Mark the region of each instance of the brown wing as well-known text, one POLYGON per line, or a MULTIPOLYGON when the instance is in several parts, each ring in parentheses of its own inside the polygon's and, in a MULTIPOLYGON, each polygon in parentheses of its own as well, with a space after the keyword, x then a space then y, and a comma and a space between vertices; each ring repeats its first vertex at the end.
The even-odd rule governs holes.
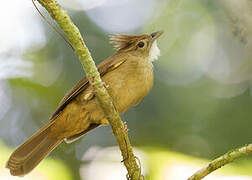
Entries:
MULTIPOLYGON (((79 81, 64 97, 61 101, 56 109, 56 110, 52 115, 50 119, 52 120, 56 118, 63 109, 79 94, 86 89, 89 85, 88 79, 85 77, 79 81)), ((98 64, 98 70, 102 78, 106 73, 115 69, 120 66, 120 65, 126 61, 126 58, 122 58, 120 57, 116 58, 113 56, 98 64)))

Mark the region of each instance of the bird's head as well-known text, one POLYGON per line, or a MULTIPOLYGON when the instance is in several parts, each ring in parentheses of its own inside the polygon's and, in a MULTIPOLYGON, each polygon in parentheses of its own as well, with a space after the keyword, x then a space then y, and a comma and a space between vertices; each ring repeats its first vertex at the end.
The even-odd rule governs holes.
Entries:
POLYGON ((115 45, 114 46, 117 50, 118 53, 128 53, 135 56, 146 57, 151 62, 157 59, 160 54, 160 50, 157 46, 157 41, 156 41, 159 36, 163 34, 163 31, 157 31, 150 34, 135 35, 131 35, 119 34, 110 36, 110 42, 115 45))

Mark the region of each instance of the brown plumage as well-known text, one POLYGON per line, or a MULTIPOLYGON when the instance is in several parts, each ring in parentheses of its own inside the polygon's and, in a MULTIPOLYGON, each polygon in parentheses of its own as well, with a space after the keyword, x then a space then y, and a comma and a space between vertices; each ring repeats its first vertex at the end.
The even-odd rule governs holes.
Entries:
POLYGON ((116 35, 110 35, 110 43, 113 44, 117 51, 124 49, 128 47, 134 43, 134 42, 139 41, 142 39, 147 38, 148 38, 149 35, 140 35, 142 36, 134 35, 118 34, 114 34, 116 35))
MULTIPOLYGON (((11 155, 6 165, 6 167, 10 169, 10 173, 15 176, 21 176, 28 173, 39 164, 40 161, 44 158, 59 144, 65 139, 66 142, 70 142, 74 141, 91 130, 101 125, 107 125, 109 124, 95 96, 92 88, 89 84, 87 78, 84 78, 75 85, 70 92, 66 94, 53 114, 49 123, 16 149, 11 155)), ((116 54, 108 58, 97 66, 103 81, 108 85, 108 91, 118 112, 121 114, 128 110, 131 106, 138 104, 147 93, 151 90, 153 83, 153 76, 152 63, 149 61, 150 51, 152 44, 163 32, 159 31, 151 34, 152 35, 116 35, 111 37, 111 41, 116 45, 117 49, 116 54)))

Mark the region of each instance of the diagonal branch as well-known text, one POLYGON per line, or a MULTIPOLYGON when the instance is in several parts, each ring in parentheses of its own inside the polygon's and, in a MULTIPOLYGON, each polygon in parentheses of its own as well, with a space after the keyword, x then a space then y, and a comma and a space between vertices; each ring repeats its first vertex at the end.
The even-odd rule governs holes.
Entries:
POLYGON ((228 152, 225 154, 216 159, 211 162, 206 166, 199 170, 189 178, 187 179, 190 180, 199 180, 203 178, 209 174, 217 169, 218 169, 227 164, 232 162, 237 159, 241 157, 252 153, 252 144, 248 144, 241 147, 228 152))
POLYGON ((125 132, 123 124, 118 113, 113 105, 112 100, 103 84, 98 71, 87 47, 86 46, 78 29, 73 23, 67 13, 67 12, 62 9, 56 0, 37 0, 49 13, 53 19, 57 22, 60 27, 64 32, 68 38, 80 61, 82 65, 90 84, 95 87, 95 92, 97 99, 98 97, 99 102, 103 109, 106 116, 109 121, 122 153, 124 165, 126 166, 130 179, 135 180, 140 180, 144 178, 138 178, 141 176, 139 167, 138 167, 128 136, 127 132, 125 132))

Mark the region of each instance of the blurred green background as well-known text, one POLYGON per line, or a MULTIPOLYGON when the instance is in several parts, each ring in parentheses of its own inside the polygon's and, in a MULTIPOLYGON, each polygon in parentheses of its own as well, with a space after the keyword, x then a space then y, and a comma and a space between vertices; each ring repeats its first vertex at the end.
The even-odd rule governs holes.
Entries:
MULTIPOLYGON (((154 62, 155 82, 153 89, 143 102, 122 115, 123 120, 127 122, 131 142, 140 152, 141 161, 146 161, 144 171, 148 179, 184 179, 207 162, 199 159, 212 159, 234 148, 251 142, 252 110, 251 83, 252 67, 251 59, 252 51, 252 2, 248 0, 140 0, 136 1, 132 0, 61 0, 61 4, 69 13, 72 19, 80 30, 96 64, 102 61, 115 52, 108 39, 108 34, 119 33, 135 34, 148 33, 161 29, 165 31, 158 43, 161 51, 161 57, 154 62), (188 176, 183 177, 176 176, 169 177, 172 168, 166 167, 165 163, 182 166, 175 161, 198 164, 197 168, 188 171, 188 176)), ((0 37, 0 137, 2 144, 1 150, 7 153, 0 153, 3 166, 11 151, 49 121, 48 119, 65 93, 79 80, 84 76, 82 67, 76 56, 66 43, 41 19, 30 1, 22 1, 15 0, 2 2, 0 9, 1 22, 0 37)), ((103 179, 118 179, 126 177, 126 172, 121 163, 120 152, 108 148, 117 145, 114 137, 109 132, 111 127, 100 127, 78 141, 71 144, 63 143, 51 153, 50 158, 42 163, 37 170, 45 174, 45 179, 61 179, 61 174, 67 179, 95 180, 100 178, 95 176, 103 172, 103 179), (102 152, 108 161, 100 165, 103 158, 102 152)), ((252 179, 251 159, 247 157, 227 169, 226 174, 238 174, 234 180, 243 180, 252 179)), ((5 179, 11 179, 6 170, 3 170, 5 179)), ((32 175, 36 170, 27 178, 36 179, 32 175)), ((212 179, 222 179, 213 175, 212 179)), ((187 173, 182 168, 181 172, 187 173)))

